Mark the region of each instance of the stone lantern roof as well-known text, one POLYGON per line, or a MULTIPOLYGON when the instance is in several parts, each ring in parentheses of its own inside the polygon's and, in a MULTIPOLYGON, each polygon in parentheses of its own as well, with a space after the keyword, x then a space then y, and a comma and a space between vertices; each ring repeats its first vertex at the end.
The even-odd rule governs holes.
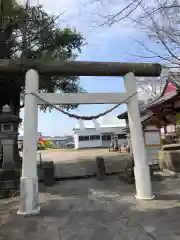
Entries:
POLYGON ((12 112, 11 108, 7 105, 5 105, 4 107, 3 105, 2 112, 0 115, 0 123, 20 123, 22 121, 20 117, 19 119, 19 116, 14 115, 12 112))

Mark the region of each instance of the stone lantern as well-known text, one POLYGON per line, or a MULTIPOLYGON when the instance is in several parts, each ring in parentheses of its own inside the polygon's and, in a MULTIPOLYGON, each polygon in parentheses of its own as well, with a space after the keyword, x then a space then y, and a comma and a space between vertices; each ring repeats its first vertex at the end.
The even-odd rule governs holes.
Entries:
POLYGON ((3 158, 2 169, 14 169, 15 167, 14 154, 15 142, 19 133, 18 132, 18 127, 17 127, 21 121, 21 119, 17 116, 13 114, 12 113, 11 108, 7 105, 5 105, 2 110, 2 114, 0 116, 0 138, 2 146, 3 152, 3 158))
POLYGON ((18 172, 16 172, 14 159, 15 147, 15 141, 17 140, 18 132, 18 127, 17 127, 21 121, 19 117, 12 114, 11 108, 7 105, 5 105, 2 110, 2 114, 0 116, 0 136, 2 151, 2 167, 0 170, 0 198, 5 198, 9 196, 10 193, 11 195, 11 190, 16 190, 18 187, 17 181, 19 177, 19 176, 18 172))

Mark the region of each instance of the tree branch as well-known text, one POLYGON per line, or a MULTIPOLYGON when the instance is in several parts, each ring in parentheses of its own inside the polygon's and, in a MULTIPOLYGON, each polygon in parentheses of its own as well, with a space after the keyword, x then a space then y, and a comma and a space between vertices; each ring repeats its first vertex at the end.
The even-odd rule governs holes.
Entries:
POLYGON ((120 11, 115 14, 114 14, 111 16, 107 15, 109 16, 105 17, 109 19, 102 24, 100 24, 100 28, 101 27, 108 24, 109 26, 110 24, 110 26, 116 22, 118 22, 122 21, 122 20, 127 18, 129 16, 136 10, 143 0, 139 0, 137 4, 137 0, 134 0, 132 1, 120 11), (124 12, 132 6, 134 5, 132 4, 136 4, 133 9, 132 9, 124 16, 117 20, 116 19, 124 12))

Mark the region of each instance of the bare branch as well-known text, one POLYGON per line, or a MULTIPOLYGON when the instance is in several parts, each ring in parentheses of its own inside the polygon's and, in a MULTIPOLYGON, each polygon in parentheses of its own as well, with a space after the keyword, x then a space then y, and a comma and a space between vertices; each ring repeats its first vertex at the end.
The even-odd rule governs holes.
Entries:
POLYGON ((103 24, 99 25, 102 26, 107 25, 107 24, 111 26, 113 24, 116 22, 119 22, 123 20, 124 19, 128 18, 138 7, 142 2, 143 0, 134 0, 131 2, 120 11, 115 14, 111 15, 109 15, 105 18, 108 18, 107 21, 106 20, 103 24), (128 13, 118 19, 117 18, 127 10, 130 9, 128 13), (134 6, 132 5, 135 5, 131 10, 130 7, 134 6))
MULTIPOLYGON (((163 38, 160 33, 161 33, 161 32, 156 23, 152 15, 149 15, 150 18, 153 24, 154 30, 158 38, 161 42, 161 43, 172 57, 178 61, 180 60, 174 53, 173 55, 173 53, 163 39, 163 38)), ((144 11, 145 12, 147 13, 145 14, 149 14, 147 10, 142 6, 141 6, 144 11)))
MULTIPOLYGON (((155 56, 152 56, 152 58, 158 58, 166 61, 167 63, 167 61, 173 64, 177 64, 178 63, 172 60, 167 57, 162 56, 158 54, 152 50, 143 43, 140 41, 136 39, 132 39, 131 37, 131 39, 139 44, 146 50, 147 50, 147 52, 151 53, 155 56)), ((138 55, 140 56, 138 57, 147 58, 149 57, 143 56, 138 55)))
MULTIPOLYGON (((152 59, 158 58, 168 63, 171 63, 176 65, 180 65, 179 46, 180 48, 180 6, 179 1, 173 0, 154 0, 153 2, 145 0, 133 0, 131 1, 126 1, 125 6, 121 7, 121 4, 119 4, 120 10, 114 13, 106 14, 108 15, 104 16, 103 15, 104 21, 100 26, 108 25, 110 26, 123 20, 130 20, 131 23, 135 23, 139 27, 145 31, 150 38, 150 40, 154 41, 159 44, 162 48, 163 52, 159 54, 156 53, 156 50, 150 48, 138 40, 139 43, 147 52, 152 54, 152 56, 141 56, 138 54, 132 54, 133 56, 141 58, 152 59), (133 17, 135 12, 137 12, 136 17, 133 17), (140 15, 138 12, 140 9, 140 15)), ((104 0, 92 0, 93 2, 97 2, 102 5, 108 2, 104 0)), ((114 5, 112 4, 116 2, 112 0, 109 4, 114 5)))

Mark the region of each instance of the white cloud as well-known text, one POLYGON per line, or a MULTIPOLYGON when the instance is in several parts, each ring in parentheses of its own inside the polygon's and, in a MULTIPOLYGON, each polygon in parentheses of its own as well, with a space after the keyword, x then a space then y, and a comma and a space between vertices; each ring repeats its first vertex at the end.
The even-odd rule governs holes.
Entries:
MULTIPOLYGON (((103 5, 100 5, 88 3, 89 0, 32 0, 28 0, 32 5, 37 4, 41 4, 48 13, 54 13, 58 15, 64 12, 64 13, 60 18, 59 23, 62 27, 67 26, 78 29, 76 30, 82 33, 85 37, 89 45, 90 46, 103 44, 103 47, 106 47, 112 40, 117 39, 121 39, 134 35, 137 31, 134 27, 125 27, 120 23, 114 25, 110 27, 106 26, 102 27, 97 26, 105 20, 99 15, 114 13, 123 7, 123 2, 119 3, 119 1, 115 0, 113 2, 113 4, 108 3, 103 5)), ((22 4, 26 0, 20 0, 22 4)))

